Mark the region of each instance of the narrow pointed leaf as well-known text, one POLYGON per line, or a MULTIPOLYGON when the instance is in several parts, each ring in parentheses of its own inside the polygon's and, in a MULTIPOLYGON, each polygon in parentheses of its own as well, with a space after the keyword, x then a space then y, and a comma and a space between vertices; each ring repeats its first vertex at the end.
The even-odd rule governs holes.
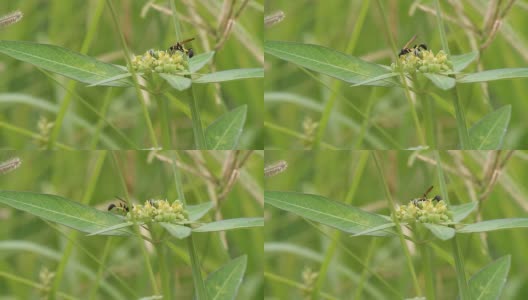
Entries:
POLYGON ((211 83, 229 81, 237 80, 241 79, 260 78, 264 77, 264 68, 255 68, 251 69, 236 69, 216 72, 207 74, 200 77, 192 81, 195 83, 211 83))
POLYGON ((183 239, 187 237, 191 234, 191 228, 189 227, 176 224, 169 223, 163 222, 158 223, 164 228, 173 236, 179 239, 183 239))
POLYGON ((364 85, 367 85, 373 82, 374 82, 389 78, 399 75, 398 73, 386 73, 388 74, 383 74, 366 80, 353 85, 352 86, 352 87, 364 85))
POLYGON ((184 208, 187 210, 189 217, 189 221, 195 221, 203 217, 213 206, 213 201, 208 201, 210 202, 206 202, 195 205, 188 205, 184 208))
MULTIPOLYGON (((384 224, 370 228, 353 235, 355 238, 355 236, 368 235, 372 235, 372 233, 373 233, 384 230, 391 227, 394 227, 396 224, 392 222, 390 222, 385 224, 384 224)), ((403 225, 401 222, 400 225, 403 225)))
POLYGON ((504 138, 510 121, 511 113, 511 105, 507 105, 499 109, 490 113, 483 118, 470 128, 469 133, 471 149, 476 150, 496 150, 501 149, 504 138))
POLYGON ((439 88, 443 90, 447 90, 451 89, 455 86, 456 82, 454 78, 447 76, 439 74, 429 73, 424 73, 423 75, 429 79, 434 84, 439 88))
MULTIPOLYGON (((74 201, 55 195, 33 193, 31 192, 5 191, 0 191, 0 203, 2 203, 42 218, 46 220, 58 223, 78 230, 84 232, 90 233, 116 225, 123 223, 123 219, 118 216, 111 213, 101 211, 74 201)), ((124 229, 120 229, 109 232, 105 232, 106 235, 130 235, 131 231, 124 229)))
POLYGON ((88 85, 88 87, 109 85, 106 83, 108 83, 122 79, 132 76, 132 74, 130 73, 126 73, 118 75, 99 81, 90 85, 88 85))
MULTIPOLYGON (((265 50, 266 53, 314 71, 354 84, 368 80, 390 72, 390 71, 376 64, 365 61, 353 56, 348 55, 323 46, 291 42, 271 41, 265 41, 265 50)), ((397 82, 391 79, 386 79, 369 83, 368 85, 381 86, 398 86, 397 82)))
POLYGON ((477 208, 478 204, 478 202, 474 201, 476 202, 471 202, 459 205, 454 205, 449 207, 449 208, 453 213, 453 220, 456 224, 464 219, 472 212, 477 208))
POLYGON ((230 230, 235 229, 256 227, 260 227, 264 226, 264 219, 259 217, 255 218, 242 218, 230 219, 212 222, 199 227, 192 230, 194 232, 210 232, 230 230))
POLYGON ((236 149, 240 137, 246 120, 247 108, 247 104, 234 109, 231 111, 221 116, 216 120, 206 129, 205 134, 207 149, 212 150, 229 150, 236 149))
POLYGON ((245 272, 247 263, 247 256, 244 255, 232 260, 208 276, 205 283, 209 299, 214 300, 235 300, 245 272))
MULTIPOLYGON (((10 41, 4 40, 0 42, 0 52, 19 60, 27 62, 46 70, 89 84, 97 83, 116 76, 126 74, 126 71, 116 66, 99 61, 91 57, 72 51, 68 49, 53 45, 19 41, 10 41)), ((130 86, 131 84, 128 80, 122 79, 121 80, 109 82, 103 85, 114 86, 130 86)))
POLYGON ((206 64, 210 62, 216 52, 212 51, 210 52, 209 52, 198 54, 189 59, 189 68, 191 73, 194 73, 198 71, 203 68, 206 64))
POLYGON ((511 265, 511 256, 507 255, 500 258, 484 267, 474 275, 471 278, 468 283, 471 299, 485 300, 500 299, 511 265))
POLYGON ((457 232, 462 233, 468 233, 485 232, 497 230, 508 229, 520 228, 524 228, 528 227, 528 218, 511 218, 509 219, 499 219, 484 221, 467 225, 457 230, 457 232))
POLYGON ((467 74, 457 79, 457 82, 462 83, 466 83, 483 82, 497 80, 505 79, 524 78, 528 77, 528 68, 508 68, 506 69, 500 69, 490 70, 474 73, 467 74))
POLYGON ((172 74, 162 73, 158 74, 164 79, 174 88, 180 91, 187 89, 191 86, 191 79, 185 77, 172 74))
POLYGON ((108 227, 91 233, 86 236, 89 236, 98 235, 119 229, 131 226, 135 223, 129 222, 125 222, 120 224, 119 224, 108 227))
POLYGON ((424 226, 428 229, 437 237, 442 240, 448 240, 454 237, 455 233, 455 229, 453 228, 442 225, 435 224, 423 223, 424 226))
POLYGON ((458 72, 463 70, 472 62, 478 57, 478 52, 474 51, 476 52, 472 52, 459 55, 454 55, 449 57, 449 59, 453 64, 453 68, 455 72, 458 72))
MULTIPOLYGON (((292 192, 270 191, 265 191, 265 203, 275 207, 298 215, 302 217, 340 230, 350 234, 355 234, 378 226, 388 224, 387 220, 381 216, 367 212, 352 206, 317 195, 292 192)), ((372 233, 370 235, 383 236, 392 234, 394 233, 387 229, 372 233)))

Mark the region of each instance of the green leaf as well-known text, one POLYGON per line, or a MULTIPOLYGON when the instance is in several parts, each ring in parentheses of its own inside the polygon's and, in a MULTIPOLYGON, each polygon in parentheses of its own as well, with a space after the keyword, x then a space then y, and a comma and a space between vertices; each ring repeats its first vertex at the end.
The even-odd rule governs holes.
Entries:
POLYGON ((472 62, 478 57, 478 52, 476 51, 459 55, 454 55, 449 57, 449 59, 453 64, 453 68, 455 72, 459 72, 463 70, 472 62))
POLYGON ((447 76, 439 74, 429 73, 423 73, 423 75, 439 88, 443 90, 447 90, 452 89, 455 85, 456 82, 454 78, 447 76))
MULTIPOLYGON (((49 221, 55 222, 78 230, 84 232, 90 233, 116 225, 122 224, 124 219, 114 214, 105 212, 59 196, 46 194, 41 194, 29 192, 7 191, 0 191, 0 202, 15 208, 29 213, 49 221)), ((130 231, 123 229, 104 233, 107 235, 131 235, 130 231)))
POLYGON ((205 283, 209 299, 213 300, 231 300, 236 299, 237 293, 245 272, 247 263, 247 255, 243 255, 230 261, 219 269, 209 275, 205 283))
POLYGON ((458 223, 464 219, 472 212, 477 208, 478 204, 478 202, 474 201, 476 202, 471 202, 459 205, 454 205, 449 207, 449 208, 453 213, 453 222, 458 223))
POLYGON ((264 226, 264 219, 259 217, 255 218, 242 218, 230 219, 212 222, 201 226, 192 230, 194 232, 210 232, 230 230, 235 229, 256 227, 260 227, 264 226))
POLYGON ((368 85, 368 83, 379 81, 383 79, 385 79, 397 76, 400 73, 386 73, 388 74, 383 74, 369 79, 358 83, 353 85, 352 86, 352 87, 364 85, 368 85))
POLYGON ((221 116, 216 120, 206 129, 205 134, 207 149, 212 150, 229 150, 236 149, 240 137, 245 123, 247 111, 247 105, 243 105, 221 116))
POLYGON ((505 79, 522 78, 528 77, 528 68, 509 68, 505 69, 501 69, 489 70, 481 72, 467 74, 459 78, 457 78, 457 82, 462 83, 466 83, 483 82, 497 80, 505 79))
POLYGON ((211 83, 229 81, 242 79, 259 78, 264 77, 264 68, 255 68, 251 69, 237 69, 222 71, 206 74, 192 81, 195 83, 211 83))
POLYGON ((468 282, 471 298, 472 299, 484 300, 499 299, 507 279, 507 276, 509 272, 511 263, 511 255, 506 255, 489 264, 476 273, 468 282))
POLYGON ((115 81, 129 77, 133 76, 132 75, 131 73, 126 73, 118 75, 117 75, 100 81, 92 84, 87 86, 89 87, 98 86, 102 86, 107 85, 107 83, 115 81))
POLYGON ((206 202, 195 205, 188 205, 184 208, 187 210, 189 217, 189 221, 195 221, 203 217, 213 206, 213 201, 208 201, 210 202, 206 202))
POLYGON ((423 223, 424 227, 425 227, 431 231, 436 237, 442 240, 448 240, 454 237, 455 233, 455 229, 453 228, 442 225, 437 224, 423 223))
POLYGON ((164 73, 160 73, 159 76, 166 80, 172 87, 180 91, 187 89, 191 86, 191 80, 192 79, 181 76, 170 74, 164 73))
MULTIPOLYGON (((0 52, 19 60, 27 62, 46 70, 89 84, 99 83, 103 81, 117 76, 126 74, 128 72, 116 66, 99 61, 89 56, 84 55, 59 46, 19 41, 10 41, 4 40, 0 42, 0 52)), ((129 86, 132 84, 127 80, 122 79, 117 81, 108 82, 103 85, 111 86, 129 86)))
POLYGON ((208 62, 210 62, 213 57, 215 53, 214 51, 209 51, 211 52, 202 53, 194 56, 190 59, 189 60, 189 68, 191 73, 194 73, 198 71, 204 67, 208 62))
POLYGON ((528 227, 528 218, 510 218, 508 219, 499 219, 484 221, 467 225, 457 230, 457 232, 462 233, 470 233, 485 232, 497 230, 508 229, 520 228, 524 228, 528 227))
POLYGON ((183 239, 187 237, 191 234, 191 228, 189 227, 176 224, 169 223, 163 222, 158 223, 164 228, 173 236, 179 239, 183 239))
POLYGON ((469 133, 471 149, 476 150, 496 150, 501 149, 503 141, 505 135, 510 121, 511 111, 511 105, 507 105, 497 110, 490 113, 483 118, 470 128, 469 133))
MULTIPOLYGON (((388 228, 393 227, 397 224, 390 222, 389 223, 383 224, 378 226, 372 227, 368 229, 352 235, 353 237, 357 236, 366 235, 373 235, 372 233, 384 230, 388 228)), ((400 225, 403 225, 403 223, 400 223, 400 225)))
MULTIPOLYGON (((354 84, 368 80, 390 72, 390 71, 376 64, 365 61, 353 56, 348 55, 323 46, 291 42, 271 41, 265 41, 265 50, 266 53, 317 72, 354 84)), ((382 86, 398 86, 397 81, 386 79, 379 81, 372 82, 367 85, 382 86)))
MULTIPOLYGON (((270 191, 264 191, 265 203, 275 207, 298 215, 302 217, 340 230, 350 234, 355 234, 388 223, 386 219, 381 216, 367 212, 346 204, 328 199, 322 196, 317 195, 292 192, 270 191)), ((393 234, 393 232, 388 230, 376 232, 370 235, 383 236, 393 234)))
POLYGON ((101 235, 104 233, 109 232, 114 230, 123 228, 128 227, 134 225, 134 223, 132 222, 126 222, 119 224, 102 229, 91 233, 86 236, 101 235))

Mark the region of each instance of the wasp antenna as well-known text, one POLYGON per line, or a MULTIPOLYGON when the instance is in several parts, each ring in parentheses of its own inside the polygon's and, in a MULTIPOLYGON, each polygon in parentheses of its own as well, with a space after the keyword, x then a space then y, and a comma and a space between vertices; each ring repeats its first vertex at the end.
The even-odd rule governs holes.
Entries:
POLYGON ((403 47, 403 48, 407 48, 412 42, 414 42, 415 39, 416 41, 417 35, 415 34, 403 47))
POLYGON ((427 194, 432 190, 434 186, 430 186, 423 195, 423 198, 427 198, 427 194))

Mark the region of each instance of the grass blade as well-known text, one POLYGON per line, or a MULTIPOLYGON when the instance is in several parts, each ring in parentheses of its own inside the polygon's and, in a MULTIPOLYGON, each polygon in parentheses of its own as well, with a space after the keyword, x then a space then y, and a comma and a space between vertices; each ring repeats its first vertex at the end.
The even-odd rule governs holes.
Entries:
POLYGON ((497 80, 506 79, 523 78, 528 77, 528 68, 509 68, 505 69, 500 69, 490 70, 474 73, 467 74, 459 78, 457 78, 457 82, 462 83, 466 83, 483 82, 497 80))
POLYGON ((485 232, 497 230, 509 229, 520 228, 524 228, 528 227, 528 218, 510 218, 506 219, 498 219, 479 222, 467 225, 457 230, 458 233, 470 233, 485 232))

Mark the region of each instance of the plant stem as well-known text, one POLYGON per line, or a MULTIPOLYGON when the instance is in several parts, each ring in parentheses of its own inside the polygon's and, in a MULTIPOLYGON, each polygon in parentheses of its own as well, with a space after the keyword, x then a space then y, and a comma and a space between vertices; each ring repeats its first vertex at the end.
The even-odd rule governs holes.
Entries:
POLYGON ((193 84, 189 89, 187 89, 190 100, 189 104, 191 113, 193 131, 195 140, 196 148, 199 150, 203 150, 207 149, 205 140, 205 136, 202 125, 198 105, 196 98, 195 100, 195 96, 193 84))
MULTIPOLYGON (((405 241, 404 235, 402 231, 401 227, 397 218, 393 217, 392 220, 396 225, 395 228, 398 234, 401 246, 404 252, 406 258, 406 262, 414 284, 415 292, 417 296, 421 296, 422 292, 417 277, 416 272, 412 263, 412 258, 409 250, 405 241)), ((387 197, 392 216, 395 216, 395 204, 390 193, 386 179, 383 170, 381 166, 381 162, 378 156, 379 151, 373 151, 372 156, 374 160, 379 174, 382 180, 386 197, 387 197)))
POLYGON ((453 103, 455 108, 457 128, 461 145, 461 149, 464 150, 470 149, 469 134, 466 125, 465 115, 462 107, 459 100, 458 90, 455 85, 455 87, 452 92, 453 96, 453 103))
POLYGON ((201 273, 200 262, 199 264, 198 258, 193 240, 192 234, 186 238, 188 251, 191 262, 192 274, 196 292, 196 300, 207 300, 207 293, 203 279, 201 273))
POLYGON ((161 126, 162 134, 162 147, 165 149, 171 149, 172 144, 171 140, 170 125, 169 127, 168 116, 169 111, 168 104, 168 99, 165 99, 162 94, 158 94, 153 96, 155 97, 158 109, 158 114, 160 117, 161 126))
POLYGON ((420 234, 419 232, 419 238, 417 243, 418 249, 420 253, 422 259, 421 259, 423 266, 422 272, 425 280, 426 289, 425 294, 426 292, 426 300, 436 300, 436 295, 434 281, 435 283, 434 276, 434 272, 432 268, 431 253, 430 249, 425 242, 426 238, 427 230, 423 230, 425 231, 420 234))
POLYGON ((123 48, 125 58, 128 66, 128 70, 132 75, 131 77, 133 81, 137 97, 138 97, 142 110, 144 119, 148 129, 150 139, 153 147, 158 149, 158 144, 147 107, 146 102, 140 89, 140 87, 135 71, 131 66, 131 62, 129 50, 128 50, 124 36, 117 19, 117 15, 114 8, 111 0, 107 0, 107 4, 110 10, 114 24, 118 33, 119 33, 122 48, 123 48))
POLYGON ((96 128, 92 137, 89 148, 92 150, 95 150, 97 146, 99 140, 100 134, 104 124, 104 119, 108 110, 109 105, 113 95, 113 88, 109 88, 104 98, 100 114, 100 118, 97 122, 96 128))
MULTIPOLYGON (((318 273, 319 274, 313 290, 311 294, 312 299, 318 299, 321 288, 327 276, 329 266, 334 256, 337 245, 341 236, 341 231, 337 231, 334 232, 331 243, 326 250, 325 256, 318 273)), ((356 192, 363 174, 369 155, 368 151, 362 151, 356 168, 354 174, 355 174, 354 179, 347 194, 345 201, 346 204, 350 204, 354 198, 356 192)))
POLYGON ((452 243, 453 255, 454 256, 456 272, 457 276, 457 280, 459 288, 459 294, 460 300, 470 300, 469 289, 466 278, 464 265, 463 258, 460 248, 457 241, 457 237, 456 235, 451 239, 452 243))

